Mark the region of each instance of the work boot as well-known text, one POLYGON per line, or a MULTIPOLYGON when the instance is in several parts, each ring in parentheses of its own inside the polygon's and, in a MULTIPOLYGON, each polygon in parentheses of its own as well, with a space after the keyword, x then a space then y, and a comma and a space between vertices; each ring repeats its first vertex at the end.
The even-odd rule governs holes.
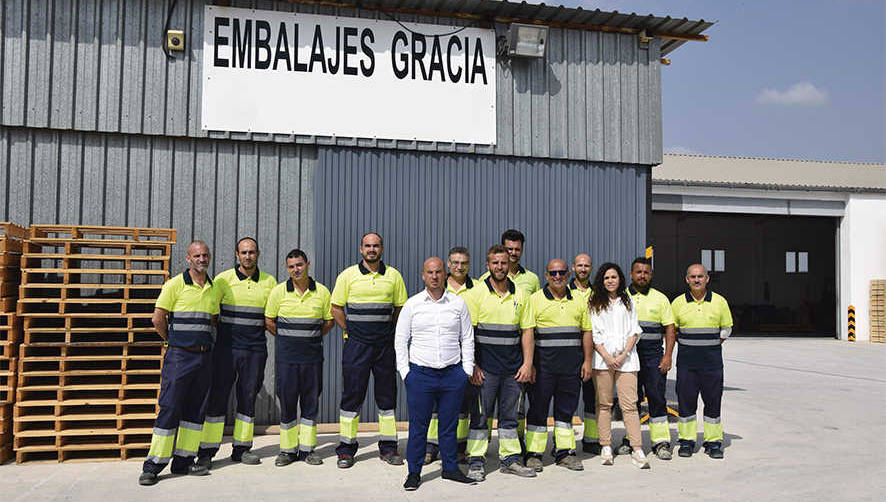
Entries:
POLYGON ((156 473, 148 472, 142 472, 138 480, 139 485, 145 486, 149 486, 157 484, 158 480, 158 476, 156 473))
POLYGON ((534 457, 529 457, 526 461, 526 467, 532 469, 536 472, 543 472, 543 464, 541 459, 533 456, 534 457))
POLYGON ((523 466, 518 460, 507 465, 502 465, 499 470, 503 473, 516 475, 520 477, 537 477, 536 470, 523 466))
POLYGON ((421 483, 421 478, 419 473, 409 473, 405 482, 403 486, 406 491, 413 491, 417 490, 421 483))
POLYGON ((442 475, 441 475, 443 479, 455 481, 460 483, 473 485, 477 483, 476 479, 469 477, 462 473, 462 471, 457 469, 453 471, 442 471, 442 475))
POLYGON ((208 470, 212 469, 211 468, 212 459, 211 457, 207 457, 203 456, 205 457, 198 457, 196 461, 196 465, 204 466, 208 470))
POLYGON ((681 441, 680 446, 678 450, 678 455, 681 457, 691 457, 693 453, 694 447, 694 443, 687 441, 681 441))
POLYGON ((283 467, 288 465, 296 461, 296 455, 286 452, 282 452, 275 458, 275 466, 279 467, 283 467))
POLYGON ((632 452, 632 448, 630 445, 629 438, 626 436, 624 436, 621 443, 615 452, 618 455, 627 455, 632 452))
POLYGON ((323 460, 315 451, 311 451, 304 455, 302 459, 306 464, 311 465, 323 465, 323 460))
POLYGON ((600 457, 601 455, 601 461, 602 465, 613 465, 613 454, 611 446, 602 446, 600 457))
POLYGON ((200 465, 196 463, 192 463, 185 468, 181 468, 174 470, 170 469, 172 473, 178 475, 183 475, 204 476, 209 474, 209 469, 204 465, 200 465))
POLYGON ((390 465, 399 466, 404 464, 403 460, 399 453, 395 451, 396 452, 384 453, 380 453, 380 459, 386 463, 390 465))
POLYGON ((593 441, 595 442, 590 442, 582 441, 582 447, 583 451, 592 455, 600 455, 601 451, 601 447, 599 442, 593 441))
POLYGON ((724 455, 722 447, 720 443, 707 443, 705 446, 705 452, 710 458, 715 459, 723 459, 724 455))
POLYGON ((261 460, 259 456, 254 453, 250 451, 246 451, 241 454, 240 459, 240 463, 247 465, 257 465, 261 464, 261 460))
POLYGON ((645 454, 641 449, 636 449, 631 454, 631 460, 633 465, 641 469, 648 469, 650 468, 648 460, 645 454))
POLYGON ((468 469, 467 476, 468 477, 476 481, 481 482, 485 480, 485 467, 481 464, 471 464, 468 469))
POLYGON ((431 451, 427 451, 425 457, 424 461, 424 465, 429 465, 438 459, 438 452, 435 450, 431 451))
POLYGON ((561 466, 573 471, 583 471, 584 469, 583 465, 579 459, 574 455, 567 455, 557 461, 557 465, 561 466))
POLYGON ((338 455, 337 466, 339 468, 349 468, 353 466, 355 461, 353 455, 343 453, 338 455))
POLYGON ((672 454, 669 443, 664 442, 660 443, 653 448, 655 455, 661 460, 672 460, 672 454))

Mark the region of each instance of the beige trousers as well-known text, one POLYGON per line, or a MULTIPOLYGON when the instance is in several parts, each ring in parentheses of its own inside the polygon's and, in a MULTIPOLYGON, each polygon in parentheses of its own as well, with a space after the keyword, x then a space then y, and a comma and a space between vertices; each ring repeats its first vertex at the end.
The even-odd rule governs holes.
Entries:
POLYGON ((637 372, 622 372, 610 369, 611 370, 594 370, 594 378, 596 390, 596 399, 599 442, 602 446, 611 446, 611 421, 613 401, 613 384, 617 391, 625 426, 632 448, 637 449, 642 449, 642 438, 637 403, 637 372))

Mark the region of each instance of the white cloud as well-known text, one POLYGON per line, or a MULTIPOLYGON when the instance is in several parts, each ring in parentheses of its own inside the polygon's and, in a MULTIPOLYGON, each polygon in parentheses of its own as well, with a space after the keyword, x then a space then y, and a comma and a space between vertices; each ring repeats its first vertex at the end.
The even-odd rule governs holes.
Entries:
POLYGON ((667 154, 684 155, 702 155, 703 153, 699 151, 683 146, 676 145, 674 146, 666 147, 663 152, 667 154))
POLYGON ((818 106, 826 104, 829 98, 827 91, 815 87, 812 83, 803 81, 795 84, 784 91, 780 91, 776 89, 770 88, 763 89, 758 95, 756 99, 757 103, 768 104, 810 106, 818 106))

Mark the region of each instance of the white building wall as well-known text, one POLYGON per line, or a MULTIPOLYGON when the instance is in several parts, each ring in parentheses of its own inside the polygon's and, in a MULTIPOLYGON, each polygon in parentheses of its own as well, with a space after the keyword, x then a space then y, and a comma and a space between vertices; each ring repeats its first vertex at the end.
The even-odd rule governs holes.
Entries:
POLYGON ((843 217, 839 226, 840 300, 840 314, 839 333, 840 339, 846 340, 848 333, 848 306, 854 305, 856 313, 856 341, 870 341, 870 311, 869 307, 870 291, 870 281, 874 279, 886 279, 886 194, 851 194, 848 199, 843 217))

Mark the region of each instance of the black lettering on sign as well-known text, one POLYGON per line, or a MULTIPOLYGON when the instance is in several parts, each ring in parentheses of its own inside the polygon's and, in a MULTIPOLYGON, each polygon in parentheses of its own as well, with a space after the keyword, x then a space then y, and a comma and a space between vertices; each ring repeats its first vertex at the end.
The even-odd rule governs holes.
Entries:
POLYGON ((482 77, 484 86, 488 84, 487 80, 484 56, 483 58, 482 44, 479 38, 477 37, 471 74, 471 83, 473 84, 478 74, 482 77))
POLYGON ((299 63, 299 49, 301 45, 299 42, 299 24, 295 22, 294 27, 294 35, 293 39, 294 51, 294 70, 298 72, 307 72, 307 63, 299 63))
POLYGON ((470 51, 469 38, 465 36, 464 41, 464 78, 465 76, 464 82, 467 83, 469 82, 469 63, 470 51))
POLYGON ((324 73, 326 73, 325 55, 322 37, 321 25, 316 25, 313 40, 311 57, 309 63, 308 71, 312 73, 314 63, 319 62, 324 73))
POLYGON ((458 82, 460 79, 463 71, 461 67, 457 67, 457 72, 453 71, 453 48, 457 47, 458 52, 462 50, 462 45, 460 39, 454 36, 449 39, 447 46, 447 70, 450 81, 454 82, 458 82))
POLYGON ((336 26, 335 47, 335 60, 334 64, 332 58, 328 58, 327 61, 329 73, 333 74, 337 74, 340 64, 341 59, 340 56, 340 49, 341 51, 340 40, 341 30, 339 26, 336 26))
POLYGON ((289 47, 286 24, 285 22, 280 22, 279 29, 276 43, 276 47, 273 64, 273 70, 277 70, 280 59, 285 60, 287 72, 292 70, 290 58, 289 47))
POLYGON ((240 20, 234 17, 233 24, 233 30, 232 67, 238 66, 237 60, 239 59, 239 68, 252 68, 252 53, 250 48, 252 36, 252 20, 246 20, 242 32, 240 26, 240 20))
POLYGON ((408 43, 407 37, 403 31, 397 31, 394 35, 392 41, 391 55, 393 71, 396 77, 401 80, 407 77, 409 72, 409 59, 408 55, 405 51, 407 47, 408 43), (398 42, 402 45, 404 51, 399 57, 402 67, 399 67, 397 62, 398 42))
POLYGON ((349 38, 356 37, 357 35, 357 28, 353 27, 344 27, 343 47, 343 73, 347 75, 357 75, 358 71, 356 66, 349 66, 348 59, 348 55, 356 55, 357 51, 357 47, 350 42, 349 38))
POLYGON ((228 37, 221 36, 220 29, 222 26, 227 27, 230 25, 230 19, 225 17, 216 17, 214 21, 214 60, 213 65, 216 67, 229 67, 229 60, 219 57, 219 46, 223 45, 227 46, 229 41, 228 37))
POLYGON ((424 35, 413 33, 412 36, 412 50, 411 54, 412 58, 412 79, 415 80, 416 76, 416 64, 420 68, 423 80, 428 80, 427 74, 423 59, 426 52, 426 40, 424 35), (421 46, 419 51, 419 42, 421 46))
POLYGON ((370 45, 369 44, 375 42, 375 36, 371 29, 365 27, 361 33, 361 47, 363 52, 368 60, 368 64, 366 61, 361 61, 360 65, 362 73, 364 77, 369 77, 373 75, 375 66, 374 53, 370 45))
POLYGON ((444 72, 443 59, 439 36, 434 36, 433 39, 431 51, 431 56, 429 68, 429 76, 428 80, 433 80, 434 73, 435 71, 439 72, 441 82, 446 82, 446 78, 444 72))
POLYGON ((255 69, 269 69, 272 55, 270 45, 271 31, 269 22, 262 20, 256 20, 255 25, 255 69))

